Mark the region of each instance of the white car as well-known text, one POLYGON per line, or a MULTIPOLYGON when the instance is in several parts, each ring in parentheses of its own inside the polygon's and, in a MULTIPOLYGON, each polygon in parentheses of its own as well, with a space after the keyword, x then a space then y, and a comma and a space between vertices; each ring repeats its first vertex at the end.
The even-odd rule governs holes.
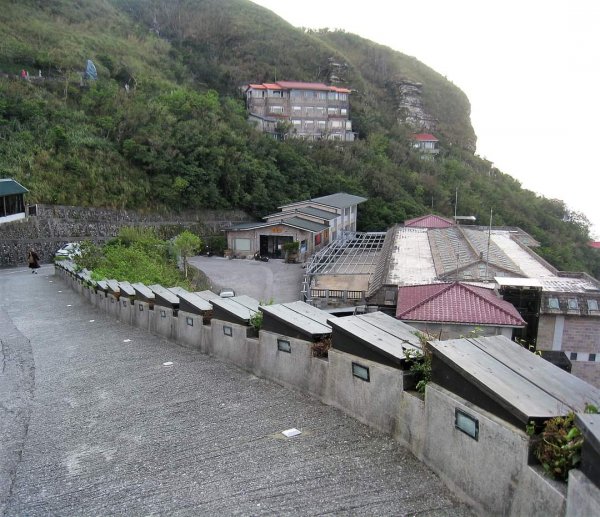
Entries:
POLYGON ((223 298, 235 297, 236 295, 235 291, 233 289, 229 288, 223 288, 225 289, 221 289, 219 293, 219 296, 223 298))
POLYGON ((80 247, 80 243, 67 243, 62 247, 55 253, 55 257, 59 257, 71 259, 75 257, 81 255, 80 247))

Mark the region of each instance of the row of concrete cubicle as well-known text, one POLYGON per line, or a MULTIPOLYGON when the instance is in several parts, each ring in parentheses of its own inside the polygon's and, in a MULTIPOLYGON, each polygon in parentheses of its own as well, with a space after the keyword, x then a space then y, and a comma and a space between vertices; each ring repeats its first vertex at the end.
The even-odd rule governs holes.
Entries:
POLYGON ((439 474, 446 483, 484 515, 505 515, 584 516, 600 515, 600 416, 581 413, 586 404, 600 405, 599 390, 501 336, 429 342, 432 352, 432 378, 424 397, 413 391, 415 380, 409 369, 410 354, 422 348, 416 329, 380 312, 338 318, 303 302, 264 305, 245 295, 225 299, 210 291, 190 292, 183 289, 110 280, 94 281, 88 271, 79 271, 69 260, 56 263, 56 273, 90 303, 120 321, 153 332, 183 346, 226 360, 256 375, 309 394, 394 437, 439 474), (546 419, 575 411, 578 422, 585 436, 582 467, 571 471, 568 485, 548 479, 532 459, 526 426, 531 422, 541 425, 546 419), (257 313, 263 314, 259 332, 252 324, 257 313))

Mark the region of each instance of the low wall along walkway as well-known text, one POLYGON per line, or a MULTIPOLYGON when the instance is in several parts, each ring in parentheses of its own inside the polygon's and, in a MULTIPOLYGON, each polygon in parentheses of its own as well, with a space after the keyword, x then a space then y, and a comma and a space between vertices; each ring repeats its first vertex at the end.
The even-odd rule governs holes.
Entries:
POLYGON ((569 488, 544 476, 541 467, 528 464, 530 439, 525 431, 486 411, 432 382, 428 384, 424 398, 404 388, 409 382, 404 371, 351 355, 331 348, 327 359, 312 357, 311 342, 262 330, 255 337, 248 326, 214 318, 206 325, 202 316, 104 292, 86 282, 83 276, 70 272, 64 263, 57 263, 56 272, 69 286, 80 293, 83 299, 122 322, 150 331, 176 343, 229 362, 255 375, 310 394, 325 403, 336 407, 362 422, 391 435, 437 473, 449 487, 471 504, 482 515, 544 516, 569 517, 585 515, 586 509, 600 508, 600 489, 578 470, 571 471, 569 488), (478 422, 478 435, 475 439, 456 428, 455 419, 457 410, 476 418, 478 422), (353 375, 353 366, 357 361, 370 372, 368 382, 353 375), (284 338, 289 344, 286 350, 279 349, 278 342, 284 338))

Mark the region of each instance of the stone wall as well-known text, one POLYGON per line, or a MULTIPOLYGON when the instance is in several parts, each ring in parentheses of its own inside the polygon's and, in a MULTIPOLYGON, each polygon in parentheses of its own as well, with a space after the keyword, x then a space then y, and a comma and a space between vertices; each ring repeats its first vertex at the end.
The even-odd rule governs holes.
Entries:
POLYGON ((158 213, 85 207, 36 205, 37 214, 18 221, 0 224, 0 267, 25 265, 27 253, 30 248, 36 249, 43 263, 51 262, 57 249, 69 242, 88 240, 97 243, 101 243, 117 235, 123 226, 144 226, 157 228, 166 238, 174 235, 184 228, 200 235, 213 235, 218 234, 233 223, 250 220, 248 215, 240 211, 227 211, 207 210, 179 213, 158 213))

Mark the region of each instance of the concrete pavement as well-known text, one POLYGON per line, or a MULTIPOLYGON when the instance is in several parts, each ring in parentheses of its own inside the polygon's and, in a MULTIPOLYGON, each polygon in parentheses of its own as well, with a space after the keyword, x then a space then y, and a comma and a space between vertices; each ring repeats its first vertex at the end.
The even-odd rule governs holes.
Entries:
POLYGON ((300 294, 304 272, 300 264, 286 264, 282 259, 273 259, 267 262, 243 259, 235 259, 231 260, 220 257, 197 256, 189 259, 190 263, 205 273, 211 281, 215 292, 224 287, 233 288, 239 294, 245 294, 257 300, 267 302, 272 300, 276 303, 282 303, 301 300, 300 294))
POLYGON ((0 516, 82 515, 388 515, 461 516, 472 515, 428 469, 397 443, 335 410, 304 395, 254 377, 234 367, 113 320, 86 303, 53 275, 53 268, 45 265, 36 276, 24 270, 0 270, 0 339, 2 346, 0 386, 2 446, 0 452, 0 516), (301 429, 303 434, 289 440, 280 431, 294 427, 301 429))

